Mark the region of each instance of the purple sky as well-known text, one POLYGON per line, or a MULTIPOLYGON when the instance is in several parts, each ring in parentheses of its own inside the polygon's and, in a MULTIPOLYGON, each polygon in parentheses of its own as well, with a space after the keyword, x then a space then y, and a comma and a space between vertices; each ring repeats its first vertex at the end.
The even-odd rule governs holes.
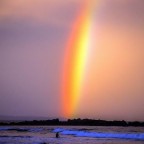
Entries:
MULTIPOLYGON (((61 97, 60 90, 62 70, 63 60, 66 45, 71 29, 72 24, 76 17, 77 17, 82 0, 1 0, 0 3, 0 115, 23 116, 35 116, 58 117, 63 117, 61 114, 61 97)), ((99 0, 99 8, 95 16, 95 23, 99 25, 100 31, 99 41, 100 43, 99 48, 106 57, 98 55, 100 62, 103 67, 109 67, 107 70, 112 73, 103 80, 104 74, 100 74, 101 85, 97 84, 96 80, 90 81, 91 77, 89 75, 87 82, 89 85, 87 93, 81 101, 77 117, 83 117, 109 119, 142 120, 144 120, 144 112, 143 108, 144 104, 144 26, 144 0, 99 0), (118 78, 117 81, 113 81, 114 79, 116 69, 112 70, 111 65, 114 65, 108 60, 107 62, 103 62, 105 59, 110 57, 113 62, 116 61, 122 66, 114 68, 119 68, 117 74, 120 74, 120 69, 126 78, 121 82, 122 77, 118 78), (120 61, 126 59, 126 64, 120 61), (119 82, 120 82, 121 88, 117 87, 119 82), (114 95, 120 95, 118 98, 114 95), (109 87, 109 91, 105 89, 109 87), (109 80, 110 82, 111 88, 109 85, 109 80)), ((90 75, 97 75, 98 71, 94 67, 92 61, 95 60, 96 54, 95 56, 96 50, 95 49, 90 64, 91 70, 90 75)), ((102 71, 101 67, 98 72, 102 71)))

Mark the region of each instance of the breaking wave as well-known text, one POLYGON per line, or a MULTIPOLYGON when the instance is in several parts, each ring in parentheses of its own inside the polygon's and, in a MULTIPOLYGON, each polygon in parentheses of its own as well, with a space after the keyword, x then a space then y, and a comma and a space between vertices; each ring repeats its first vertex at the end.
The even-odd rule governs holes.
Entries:
POLYGON ((52 132, 60 132, 61 134, 68 135, 73 135, 77 137, 84 137, 99 138, 112 138, 123 139, 127 139, 140 140, 144 140, 144 133, 116 133, 100 132, 92 132, 80 130, 65 129, 61 128, 57 128, 52 132))

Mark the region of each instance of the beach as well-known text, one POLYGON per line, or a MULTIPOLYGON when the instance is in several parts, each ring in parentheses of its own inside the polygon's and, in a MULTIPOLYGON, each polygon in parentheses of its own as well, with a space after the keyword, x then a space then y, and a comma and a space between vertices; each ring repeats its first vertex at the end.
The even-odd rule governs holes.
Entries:
POLYGON ((141 127, 116 127, 88 126, 1 126, 0 129, 0 143, 7 144, 143 144, 144 142, 144 129, 141 127), (59 132, 60 136, 59 138, 55 138, 56 132, 59 132))

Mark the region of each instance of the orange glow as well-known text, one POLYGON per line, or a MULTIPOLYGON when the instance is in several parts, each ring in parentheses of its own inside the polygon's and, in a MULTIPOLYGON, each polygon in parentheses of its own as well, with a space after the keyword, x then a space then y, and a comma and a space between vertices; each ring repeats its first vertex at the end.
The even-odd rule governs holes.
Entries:
POLYGON ((74 115, 76 112, 76 107, 81 95, 81 92, 83 85, 82 83, 84 75, 84 71, 90 45, 89 46, 90 42, 89 41, 90 37, 89 36, 91 27, 90 14, 92 9, 89 4, 91 4, 92 0, 91 2, 86 3, 80 14, 77 19, 72 30, 72 33, 70 38, 66 47, 66 51, 64 63, 64 67, 63 78, 62 86, 63 106, 63 112, 65 117, 69 117, 74 116, 74 115))

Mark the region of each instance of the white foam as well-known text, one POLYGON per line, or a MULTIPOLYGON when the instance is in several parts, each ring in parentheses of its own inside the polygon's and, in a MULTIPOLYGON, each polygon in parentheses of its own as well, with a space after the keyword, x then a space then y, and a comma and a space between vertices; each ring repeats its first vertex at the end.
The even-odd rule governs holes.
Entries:
POLYGON ((58 128, 54 129, 54 132, 60 132, 61 134, 68 135, 73 135, 79 137, 86 137, 101 138, 112 138, 127 139, 131 139, 140 140, 144 140, 144 133, 115 133, 99 132, 89 132, 85 131, 73 130, 67 129, 58 128))

